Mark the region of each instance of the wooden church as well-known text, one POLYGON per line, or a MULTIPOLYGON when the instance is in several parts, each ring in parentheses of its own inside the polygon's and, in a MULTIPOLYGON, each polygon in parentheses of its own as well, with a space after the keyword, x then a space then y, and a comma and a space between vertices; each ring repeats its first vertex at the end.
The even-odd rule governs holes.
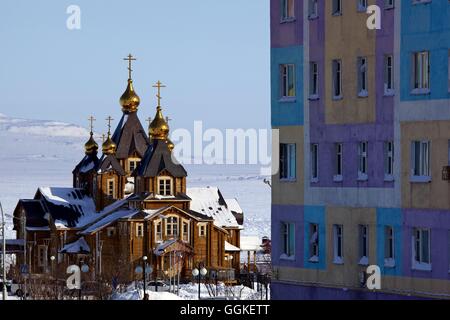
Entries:
POLYGON ((174 145, 169 138, 169 125, 162 112, 160 90, 164 87, 159 81, 154 87, 158 89, 156 114, 146 133, 139 119, 138 110, 140 99, 133 87, 131 61, 135 59, 130 55, 127 59, 129 63, 129 75, 127 88, 120 99, 123 114, 113 134, 111 134, 111 117, 108 118, 108 134, 102 145, 102 156, 97 155, 99 147, 94 138, 92 116, 90 137, 85 146, 85 155, 73 171, 73 188, 40 187, 32 199, 23 199, 19 201, 14 212, 14 226, 18 239, 24 239, 26 244, 25 255, 17 255, 18 263, 28 265, 30 274, 40 275, 52 272, 55 267, 62 272, 71 264, 83 264, 89 267, 88 275, 92 280, 103 279, 107 281, 115 277, 126 282, 136 278, 135 269, 145 263, 152 266, 152 279, 163 279, 175 275, 190 279, 192 269, 202 265, 215 274, 227 273, 230 277, 240 269, 240 233, 243 228, 243 213, 236 199, 225 199, 218 188, 187 188, 187 171, 172 156, 174 145))

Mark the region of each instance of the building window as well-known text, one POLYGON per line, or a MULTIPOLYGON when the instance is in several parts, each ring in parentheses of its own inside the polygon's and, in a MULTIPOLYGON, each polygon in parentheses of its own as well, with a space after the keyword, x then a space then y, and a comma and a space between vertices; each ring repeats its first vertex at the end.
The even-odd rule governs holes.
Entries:
POLYGON ((144 225, 141 223, 137 223, 136 226, 136 237, 140 238, 144 237, 144 225))
POLYGON ((280 144, 280 180, 296 180, 296 144, 280 144))
POLYGON ((156 222, 155 220, 155 240, 156 242, 160 242, 163 241, 162 227, 162 223, 161 220, 157 220, 156 222))
POLYGON ((394 267, 395 265, 395 253, 394 232, 394 228, 391 226, 386 226, 384 231, 385 237, 384 239, 385 243, 384 261, 386 267, 394 267))
POLYGON ((334 163, 335 170, 335 174, 333 178, 334 182, 339 182, 343 181, 343 144, 341 143, 335 143, 334 147, 335 149, 335 165, 334 163))
POLYGON ((369 250, 369 227, 366 225, 359 225, 359 258, 360 256, 359 264, 362 265, 368 265, 369 261, 368 262, 369 250))
POLYGON ((313 19, 318 17, 318 0, 309 0, 308 11, 309 11, 308 14, 309 19, 313 19))
POLYGON ((385 0, 385 3, 384 8, 386 9, 390 9, 394 8, 395 4, 395 0, 385 0))
POLYGON ((282 258, 286 258, 290 259, 295 258, 295 224, 291 223, 282 223, 282 258))
POLYGON ((333 228, 333 232, 334 254, 334 258, 333 262, 336 264, 343 264, 344 262, 343 247, 343 226, 341 225, 334 225, 333 228))
POLYGON ((413 93, 419 94, 428 93, 430 88, 429 78, 430 76, 430 70, 429 51, 423 51, 421 52, 417 52, 413 54, 413 93))
POLYGON ((309 242, 309 261, 312 262, 319 262, 319 226, 320 225, 311 223, 309 227, 309 233, 310 237, 309 242))
POLYGON ((289 21, 291 21, 295 19, 295 9, 294 0, 282 0, 282 22, 289 21))
POLYGON ((130 159, 129 162, 129 172, 132 173, 138 166, 140 162, 140 160, 138 159, 130 159))
POLYGON ((113 179, 108 179, 107 182, 107 193, 108 197, 114 198, 115 196, 115 180, 113 179))
POLYGON ((393 55, 386 55, 384 59, 384 94, 390 96, 394 94, 394 72, 393 59, 393 55))
POLYGON ((366 57, 359 57, 358 60, 358 96, 361 97, 367 97, 368 95, 368 62, 366 57))
POLYGON ((360 142, 358 145, 358 180, 360 181, 364 181, 368 180, 368 142, 360 142))
POLYGON ((189 242, 189 222, 185 221, 183 221, 182 226, 182 240, 186 242, 189 242))
POLYGON ((431 182, 430 167, 430 141, 413 141, 411 145, 411 182, 431 182))
POLYGON ((282 99, 291 98, 291 99, 296 97, 295 82, 295 65, 293 64, 284 64, 280 66, 280 70, 281 92, 280 94, 282 99))
POLYGON ((368 7, 367 0, 357 0, 357 11, 362 12, 366 12, 367 10, 367 5, 368 7))
POLYGON ((108 227, 107 230, 107 237, 111 237, 115 236, 115 227, 108 227))
POLYGON ((414 260, 413 269, 424 270, 431 270, 430 248, 431 244, 430 237, 430 230, 425 228, 414 228, 413 233, 413 254, 414 260))
POLYGON ((206 225, 202 224, 203 225, 199 225, 199 236, 201 237, 205 237, 206 235, 206 225))
POLYGON ((170 196, 173 194, 172 189, 172 178, 168 177, 158 177, 158 194, 162 196, 170 196))
POLYGON ((319 90, 318 85, 319 85, 318 80, 319 82, 318 75, 319 77, 318 70, 318 64, 315 62, 311 62, 310 65, 310 97, 309 97, 311 100, 318 99, 319 94, 319 90))
POLYGON ((38 266, 41 267, 47 267, 47 246, 43 245, 39 245, 38 248, 38 266))
POLYGON ((178 235, 178 218, 172 216, 167 218, 166 227, 166 235, 169 237, 177 237, 178 235))
POLYGON ((341 15, 342 13, 342 0, 332 0, 332 15, 341 15))
POLYGON ((393 173, 394 165, 394 143, 391 141, 386 141, 388 142, 384 142, 384 176, 385 176, 384 180, 387 181, 393 181, 394 179, 394 171, 393 173))
POLYGON ((342 64, 341 60, 333 60, 332 64, 333 80, 333 87, 332 85, 333 91, 333 99, 342 99, 343 92, 342 91, 342 64))
POLYGON ((311 181, 314 182, 318 182, 319 180, 319 145, 317 144, 312 144, 311 147, 311 181))

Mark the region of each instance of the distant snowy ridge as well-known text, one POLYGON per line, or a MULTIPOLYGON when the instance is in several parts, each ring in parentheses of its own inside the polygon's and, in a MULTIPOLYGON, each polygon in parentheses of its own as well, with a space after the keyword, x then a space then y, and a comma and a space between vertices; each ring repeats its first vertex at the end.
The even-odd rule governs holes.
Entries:
POLYGON ((85 138, 89 136, 89 130, 83 127, 72 124, 62 122, 43 120, 32 120, 9 117, 3 114, 0 114, 0 131, 29 135, 55 137, 62 137, 85 138))

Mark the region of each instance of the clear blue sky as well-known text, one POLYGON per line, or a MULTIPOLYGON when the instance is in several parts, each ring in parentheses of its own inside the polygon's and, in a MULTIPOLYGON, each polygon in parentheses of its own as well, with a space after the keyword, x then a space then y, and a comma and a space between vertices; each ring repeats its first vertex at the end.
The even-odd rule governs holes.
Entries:
POLYGON ((59 120, 87 126, 87 117, 92 113, 98 118, 96 131, 104 131, 106 116, 111 114, 117 121, 121 114, 118 100, 125 88, 127 77, 126 63, 122 59, 130 52, 139 59, 134 65, 134 85, 141 99, 139 114, 141 120, 154 115, 156 97, 152 86, 158 79, 169 86, 163 92, 164 114, 173 118, 172 127, 191 128, 194 120, 203 120, 206 127, 229 128, 266 128, 270 126, 270 78, 269 0, 73 0, 69 1, 61 0, 2 0, 0 4, 0 93, 0 113, 24 118, 59 120), (66 28, 66 9, 71 3, 81 7, 81 30, 71 31, 66 28))

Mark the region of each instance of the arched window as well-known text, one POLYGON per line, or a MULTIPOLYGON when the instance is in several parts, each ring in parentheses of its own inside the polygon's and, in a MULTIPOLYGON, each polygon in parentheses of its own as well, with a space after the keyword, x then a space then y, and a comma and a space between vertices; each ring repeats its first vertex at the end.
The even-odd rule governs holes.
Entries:
POLYGON ((168 237, 177 237, 178 235, 178 218, 173 216, 169 217, 168 217, 166 225, 166 233, 168 237))

